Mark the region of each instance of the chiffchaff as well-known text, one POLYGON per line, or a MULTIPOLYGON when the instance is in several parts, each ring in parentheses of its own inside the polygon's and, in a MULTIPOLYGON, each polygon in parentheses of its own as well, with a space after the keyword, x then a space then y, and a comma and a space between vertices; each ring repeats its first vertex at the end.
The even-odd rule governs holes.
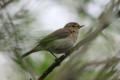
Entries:
POLYGON ((64 28, 59 29, 52 33, 47 36, 41 40, 40 41, 38 45, 34 48, 28 52, 23 55, 22 56, 23 59, 25 57, 32 53, 43 50, 47 50, 48 51, 53 55, 56 57, 53 53, 59 54, 60 53, 65 53, 69 48, 70 50, 71 46, 72 48, 77 39, 78 35, 79 29, 85 25, 79 25, 79 24, 75 22, 71 22, 67 24, 64 26, 64 28))

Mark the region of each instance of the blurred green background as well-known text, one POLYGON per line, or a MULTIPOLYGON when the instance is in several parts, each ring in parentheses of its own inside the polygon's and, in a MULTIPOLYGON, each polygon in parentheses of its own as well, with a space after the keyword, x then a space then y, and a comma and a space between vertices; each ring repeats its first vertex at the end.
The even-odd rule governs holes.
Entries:
MULTIPOLYGON (((98 20, 102 13, 106 11, 110 6, 113 2, 113 4, 120 0, 0 0, 0 80, 28 80, 33 79, 33 80, 37 78, 54 62, 54 58, 50 53, 46 51, 42 51, 34 53, 27 57, 23 60, 20 59, 20 56, 34 47, 40 39, 52 32, 60 28, 64 27, 65 24, 69 22, 77 22, 82 25, 86 26, 80 30, 79 33, 79 37, 77 42, 78 42, 88 36, 91 31, 97 28, 98 28, 98 20)), ((64 62, 45 78, 45 80, 120 80, 120 68, 119 61, 110 60, 112 59, 120 56, 120 20, 118 17, 114 17, 110 18, 112 14, 107 17, 111 22, 108 28, 107 28, 103 31, 89 44, 87 44, 87 46, 84 51, 83 49, 81 56, 79 50, 77 50, 76 54, 74 54, 68 57, 64 62), (93 62, 95 61, 103 61, 103 62, 103 64, 99 63, 100 64, 93 63, 91 67, 91 65, 87 65, 85 66, 85 70, 81 71, 82 68, 86 62, 93 62), (108 62, 109 63, 105 62, 102 60, 107 60, 108 62), (80 72, 79 70, 80 67, 80 72)), ((113 11, 115 11, 113 13, 119 12, 117 11, 120 10, 120 6, 119 4, 115 4, 116 6, 113 11)), ((57 54, 56 56, 62 56, 58 54, 57 54)))

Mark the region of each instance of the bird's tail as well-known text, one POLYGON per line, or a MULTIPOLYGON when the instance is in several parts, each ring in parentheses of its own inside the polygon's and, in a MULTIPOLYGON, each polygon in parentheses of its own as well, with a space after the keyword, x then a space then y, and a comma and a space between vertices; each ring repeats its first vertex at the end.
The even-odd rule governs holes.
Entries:
POLYGON ((34 48, 21 56, 22 59, 29 55, 33 53, 41 50, 41 48, 37 46, 37 47, 34 48))

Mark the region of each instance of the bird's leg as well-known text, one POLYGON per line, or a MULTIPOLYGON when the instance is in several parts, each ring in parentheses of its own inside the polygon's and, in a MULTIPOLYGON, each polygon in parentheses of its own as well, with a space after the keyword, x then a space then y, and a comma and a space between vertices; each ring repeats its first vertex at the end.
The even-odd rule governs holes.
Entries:
POLYGON ((56 61, 58 59, 56 55, 51 51, 50 52, 55 58, 56 61))

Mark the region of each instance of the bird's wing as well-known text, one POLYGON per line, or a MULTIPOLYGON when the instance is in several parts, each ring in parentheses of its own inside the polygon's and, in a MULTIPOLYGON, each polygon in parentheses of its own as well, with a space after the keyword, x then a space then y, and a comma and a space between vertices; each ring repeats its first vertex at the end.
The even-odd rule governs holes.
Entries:
POLYGON ((55 40, 64 38, 70 35, 72 33, 67 29, 62 29, 64 28, 57 30, 54 32, 50 34, 44 38, 40 41, 40 45, 44 46, 51 42, 55 40))
POLYGON ((35 45, 37 46, 31 50, 23 55, 22 54, 22 58, 23 58, 34 52, 38 51, 42 49, 41 46, 45 46, 49 43, 55 40, 64 38, 70 35, 71 33, 69 30, 65 29, 60 29, 50 34, 41 40, 38 44, 39 45, 35 45))

